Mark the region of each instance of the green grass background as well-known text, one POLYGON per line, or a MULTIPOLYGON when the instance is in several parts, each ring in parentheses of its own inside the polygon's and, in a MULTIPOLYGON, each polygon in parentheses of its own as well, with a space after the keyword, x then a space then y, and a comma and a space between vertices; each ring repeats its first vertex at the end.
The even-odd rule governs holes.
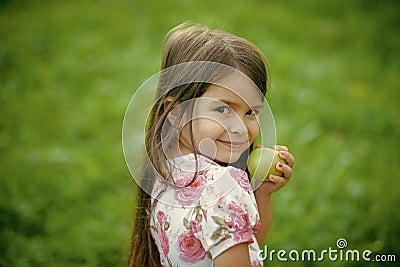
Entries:
MULTIPOLYGON (((270 249, 335 249, 337 238, 346 238, 349 249, 370 249, 376 254, 395 254, 400 261, 400 166, 400 124, 399 91, 400 7, 398 1, 339 0, 335 1, 301 0, 275 1, 173 1, 140 0, 136 1, 43 1, 1 0, 0 8, 0 266, 126 266, 134 207, 134 183, 124 162, 121 143, 121 132, 124 113, 131 97, 140 84, 159 70, 163 36, 173 26, 188 20, 227 30, 252 41, 265 53, 270 63, 273 87, 270 102, 276 120, 278 143, 288 145, 297 160, 292 181, 274 196, 274 219, 267 244, 270 249)), ((378 266, 378 263, 337 262, 280 262, 275 259, 268 266, 378 266)), ((394 262, 384 266, 397 266, 394 262)))

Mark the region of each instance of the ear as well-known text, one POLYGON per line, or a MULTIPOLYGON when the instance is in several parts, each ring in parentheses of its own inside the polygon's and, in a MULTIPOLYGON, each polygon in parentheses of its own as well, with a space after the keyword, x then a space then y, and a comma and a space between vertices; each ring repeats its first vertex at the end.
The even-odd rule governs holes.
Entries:
MULTIPOLYGON (((170 111, 168 112, 167 117, 167 118, 171 124, 174 124, 176 119, 177 113, 176 106, 180 105, 178 104, 180 103, 175 103, 170 111)), ((170 96, 166 98, 163 105, 164 105, 164 110, 168 109, 173 102, 174 102, 174 98, 171 96, 170 96)))

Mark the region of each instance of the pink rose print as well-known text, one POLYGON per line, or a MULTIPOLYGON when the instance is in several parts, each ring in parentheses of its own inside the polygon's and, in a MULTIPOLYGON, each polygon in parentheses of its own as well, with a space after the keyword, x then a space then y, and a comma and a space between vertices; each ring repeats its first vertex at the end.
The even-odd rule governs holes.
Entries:
POLYGON ((233 201, 229 203, 229 210, 231 211, 229 216, 231 221, 227 224, 233 234, 235 243, 244 242, 252 242, 254 241, 252 237, 253 231, 250 227, 250 219, 249 214, 247 214, 241 206, 236 203, 236 202, 233 201))
POLYGON ((230 167, 229 170, 230 175, 234 178, 243 189, 248 192, 251 190, 251 186, 248 178, 247 173, 237 168, 230 167))
POLYGON ((166 231, 164 231, 160 225, 157 225, 157 230, 161 247, 165 256, 167 256, 169 252, 169 242, 168 237, 166 231))
POLYGON ((187 186, 195 179, 194 174, 195 173, 185 172, 180 172, 176 174, 175 174, 174 178, 174 182, 176 186, 180 187, 184 187, 187 186))
POLYGON ((255 226, 253 228, 253 232, 255 233, 259 230, 261 226, 261 222, 259 218, 257 218, 255 226))
POLYGON ((166 220, 166 216, 164 212, 160 210, 157 212, 157 219, 160 224, 163 224, 166 220))
POLYGON ((186 262, 191 263, 195 263, 199 261, 204 259, 207 254, 203 247, 201 243, 194 235, 192 230, 188 230, 178 237, 178 249, 180 252, 180 259, 181 259, 186 262))
POLYGON ((174 189, 174 196, 177 201, 183 206, 187 206, 191 205, 199 199, 202 193, 207 180, 206 179, 203 175, 197 175, 191 184, 185 187, 179 188, 174 189))
POLYGON ((193 220, 189 223, 191 224, 191 228, 194 233, 197 233, 202 231, 202 226, 198 221, 194 220, 193 220))
POLYGON ((233 201, 229 203, 229 210, 231 210, 237 212, 244 212, 243 208, 237 203, 233 201))
POLYGON ((252 242, 254 241, 252 237, 253 231, 249 228, 250 224, 249 215, 245 213, 233 214, 232 212, 230 215, 232 223, 232 228, 236 230, 233 233, 235 243, 244 242, 252 242))

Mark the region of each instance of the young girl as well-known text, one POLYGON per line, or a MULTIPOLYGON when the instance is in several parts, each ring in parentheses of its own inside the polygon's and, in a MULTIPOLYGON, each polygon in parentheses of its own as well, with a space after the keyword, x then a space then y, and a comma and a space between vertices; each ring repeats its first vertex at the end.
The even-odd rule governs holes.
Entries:
POLYGON ((259 256, 259 245, 265 241, 272 220, 272 205, 271 194, 286 184, 291 177, 294 159, 285 146, 274 147, 288 164, 277 163, 276 169, 283 173, 282 177, 272 175, 253 192, 246 171, 248 153, 256 146, 255 141, 259 133, 258 115, 262 108, 269 81, 265 59, 262 54, 254 45, 243 39, 220 30, 211 30, 202 25, 182 24, 172 30, 167 36, 156 100, 149 117, 145 141, 147 156, 138 190, 137 209, 133 233, 130 266, 146 267, 151 266, 263 266, 259 256))

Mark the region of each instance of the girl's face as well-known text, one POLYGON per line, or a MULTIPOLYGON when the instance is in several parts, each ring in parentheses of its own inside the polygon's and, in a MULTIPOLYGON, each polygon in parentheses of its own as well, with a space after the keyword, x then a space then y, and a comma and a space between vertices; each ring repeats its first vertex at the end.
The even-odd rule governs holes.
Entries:
POLYGON ((182 127, 179 139, 179 146, 181 154, 186 154, 194 152, 201 154, 218 162, 231 163, 237 161, 241 155, 255 140, 259 132, 258 115, 261 111, 263 106, 262 96, 252 83, 247 80, 237 80, 234 86, 226 86, 229 88, 233 87, 238 89, 230 89, 214 84, 210 85, 204 94, 199 98, 195 99, 192 118, 191 117, 192 124, 194 144, 196 151, 192 151, 192 142, 190 132, 190 127, 188 123, 182 127))

